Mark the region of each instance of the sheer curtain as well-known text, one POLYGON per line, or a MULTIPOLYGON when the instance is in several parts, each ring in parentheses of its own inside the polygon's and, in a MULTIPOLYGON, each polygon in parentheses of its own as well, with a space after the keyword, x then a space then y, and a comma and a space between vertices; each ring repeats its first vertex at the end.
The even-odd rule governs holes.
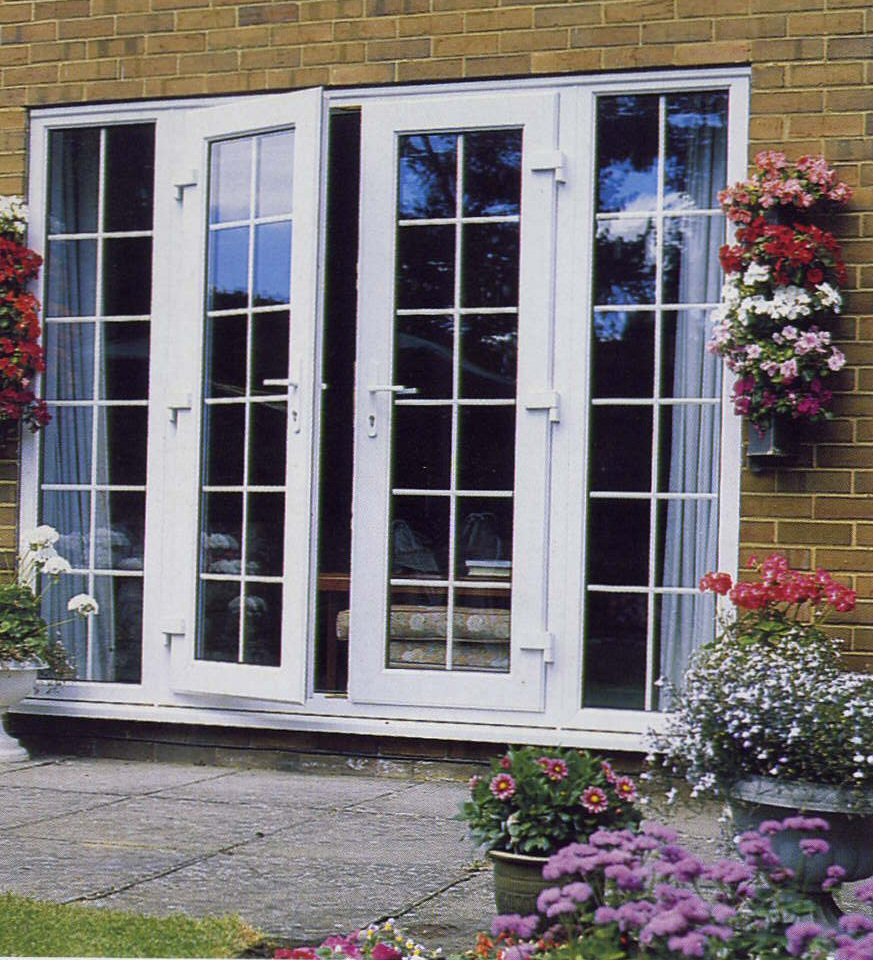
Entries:
MULTIPOLYGON (((717 563, 718 527, 718 502, 717 497, 667 500, 662 586, 694 588, 694 593, 664 593, 660 617, 661 675, 679 687, 691 652, 713 633, 713 604, 695 590, 700 576, 717 563)), ((717 494, 720 462, 720 404, 685 402, 669 407, 671 437, 668 489, 670 494, 691 493, 717 494)), ((718 300, 721 282, 718 253, 725 232, 721 216, 691 215, 684 219, 679 250, 679 302, 683 304, 713 303, 718 300)), ((675 350, 672 391, 673 398, 719 398, 722 367, 704 348, 708 339, 707 309, 679 309, 676 315, 675 350)), ((726 116, 708 113, 704 105, 700 123, 686 135, 684 163, 687 171, 687 191, 698 210, 716 205, 715 194, 726 178, 726 116)))

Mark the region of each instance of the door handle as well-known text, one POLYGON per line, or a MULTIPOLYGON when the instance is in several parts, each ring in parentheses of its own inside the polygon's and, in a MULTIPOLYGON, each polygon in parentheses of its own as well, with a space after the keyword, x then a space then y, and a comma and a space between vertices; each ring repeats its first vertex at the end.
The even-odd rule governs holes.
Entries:
POLYGON ((415 395, 419 393, 418 388, 394 384, 381 384, 377 383, 368 385, 367 390, 370 400, 367 421, 367 432, 369 437, 374 438, 378 435, 378 416, 376 400, 377 395, 381 393, 388 393, 398 397, 415 395))
POLYGON ((301 432, 301 422, 299 401, 301 388, 300 376, 293 378, 267 378, 262 380, 262 386, 267 387, 287 387, 289 392, 288 405, 288 413, 291 423, 291 429, 296 434, 301 432))

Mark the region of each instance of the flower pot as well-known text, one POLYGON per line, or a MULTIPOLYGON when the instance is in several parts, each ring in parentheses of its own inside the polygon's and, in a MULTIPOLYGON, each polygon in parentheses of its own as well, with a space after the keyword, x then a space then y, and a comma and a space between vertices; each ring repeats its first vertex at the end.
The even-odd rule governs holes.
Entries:
POLYGON ((12 661, 0 661, 0 763, 27 760, 29 755, 26 749, 19 744, 18 740, 6 733, 3 724, 8 709, 32 693, 35 687, 39 670, 44 666, 40 663, 20 663, 12 661))
POLYGON ((794 455, 794 422, 782 416, 772 415, 762 423, 749 422, 748 432, 747 456, 750 469, 754 472, 759 472, 765 469, 773 469, 783 464, 794 455))
POLYGON ((734 783, 729 790, 729 800, 734 822, 739 830, 755 829, 766 819, 778 820, 800 813, 822 817, 831 825, 827 832, 783 831, 771 837, 772 846, 784 865, 793 870, 803 890, 818 906, 822 914, 829 920, 839 916, 840 912, 830 894, 821 890, 828 866, 839 865, 846 871, 846 883, 873 875, 873 798, 859 809, 857 805, 852 806, 847 792, 837 787, 809 783, 785 781, 764 777, 751 777, 734 783), (799 850, 798 840, 818 835, 830 845, 828 853, 806 856, 799 850))
POLYGON ((497 914, 511 914, 516 913, 526 916, 537 912, 536 902, 541 891, 555 885, 542 877, 543 866, 549 861, 547 857, 532 856, 497 850, 491 850, 488 854, 493 863, 494 889, 497 914))
POLYGON ((777 204, 763 211, 764 218, 768 223, 790 227, 797 223, 807 225, 810 221, 810 208, 797 207, 793 204, 777 204))

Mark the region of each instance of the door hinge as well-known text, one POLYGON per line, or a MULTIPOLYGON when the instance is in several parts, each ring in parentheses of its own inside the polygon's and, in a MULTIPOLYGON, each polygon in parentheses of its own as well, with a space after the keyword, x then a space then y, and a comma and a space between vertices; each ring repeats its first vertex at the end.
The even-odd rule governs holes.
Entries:
POLYGON ((530 159, 530 171, 535 172, 553 172, 556 182, 561 183, 566 183, 566 156, 561 150, 541 150, 532 152, 530 159))
POLYGON ((172 183, 175 190, 175 199, 180 202, 184 200, 184 192, 186 188, 197 186, 199 178, 199 172, 193 169, 185 173, 181 173, 178 178, 172 183))
POLYGON ((175 425, 178 423, 178 414, 182 411, 190 411, 192 408, 192 397, 190 393, 186 393, 172 399, 167 405, 168 417, 170 422, 175 425))
POLYGON ((524 402, 524 406, 526 410, 534 411, 539 410, 547 410, 549 414, 549 422, 556 423, 560 421, 560 394, 556 391, 543 391, 529 394, 524 402))
POLYGON ((161 626, 161 632, 164 637, 164 645, 168 647, 171 646, 174 637, 183 637, 186 633, 186 628, 184 619, 164 620, 161 626))
POLYGON ((554 659, 555 637, 553 633, 547 631, 543 631, 523 640, 520 645, 522 650, 542 651, 543 655, 543 662, 549 664, 554 663, 554 659))

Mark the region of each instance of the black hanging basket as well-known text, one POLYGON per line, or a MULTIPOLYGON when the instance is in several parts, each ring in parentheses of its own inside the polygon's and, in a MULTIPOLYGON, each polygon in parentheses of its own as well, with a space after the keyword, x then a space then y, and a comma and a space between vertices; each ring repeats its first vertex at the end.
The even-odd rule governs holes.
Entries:
POLYGON ((793 420, 772 414, 767 420, 760 423, 749 422, 748 427, 747 457, 749 468, 754 472, 776 469, 791 461, 795 452, 796 437, 793 420))

